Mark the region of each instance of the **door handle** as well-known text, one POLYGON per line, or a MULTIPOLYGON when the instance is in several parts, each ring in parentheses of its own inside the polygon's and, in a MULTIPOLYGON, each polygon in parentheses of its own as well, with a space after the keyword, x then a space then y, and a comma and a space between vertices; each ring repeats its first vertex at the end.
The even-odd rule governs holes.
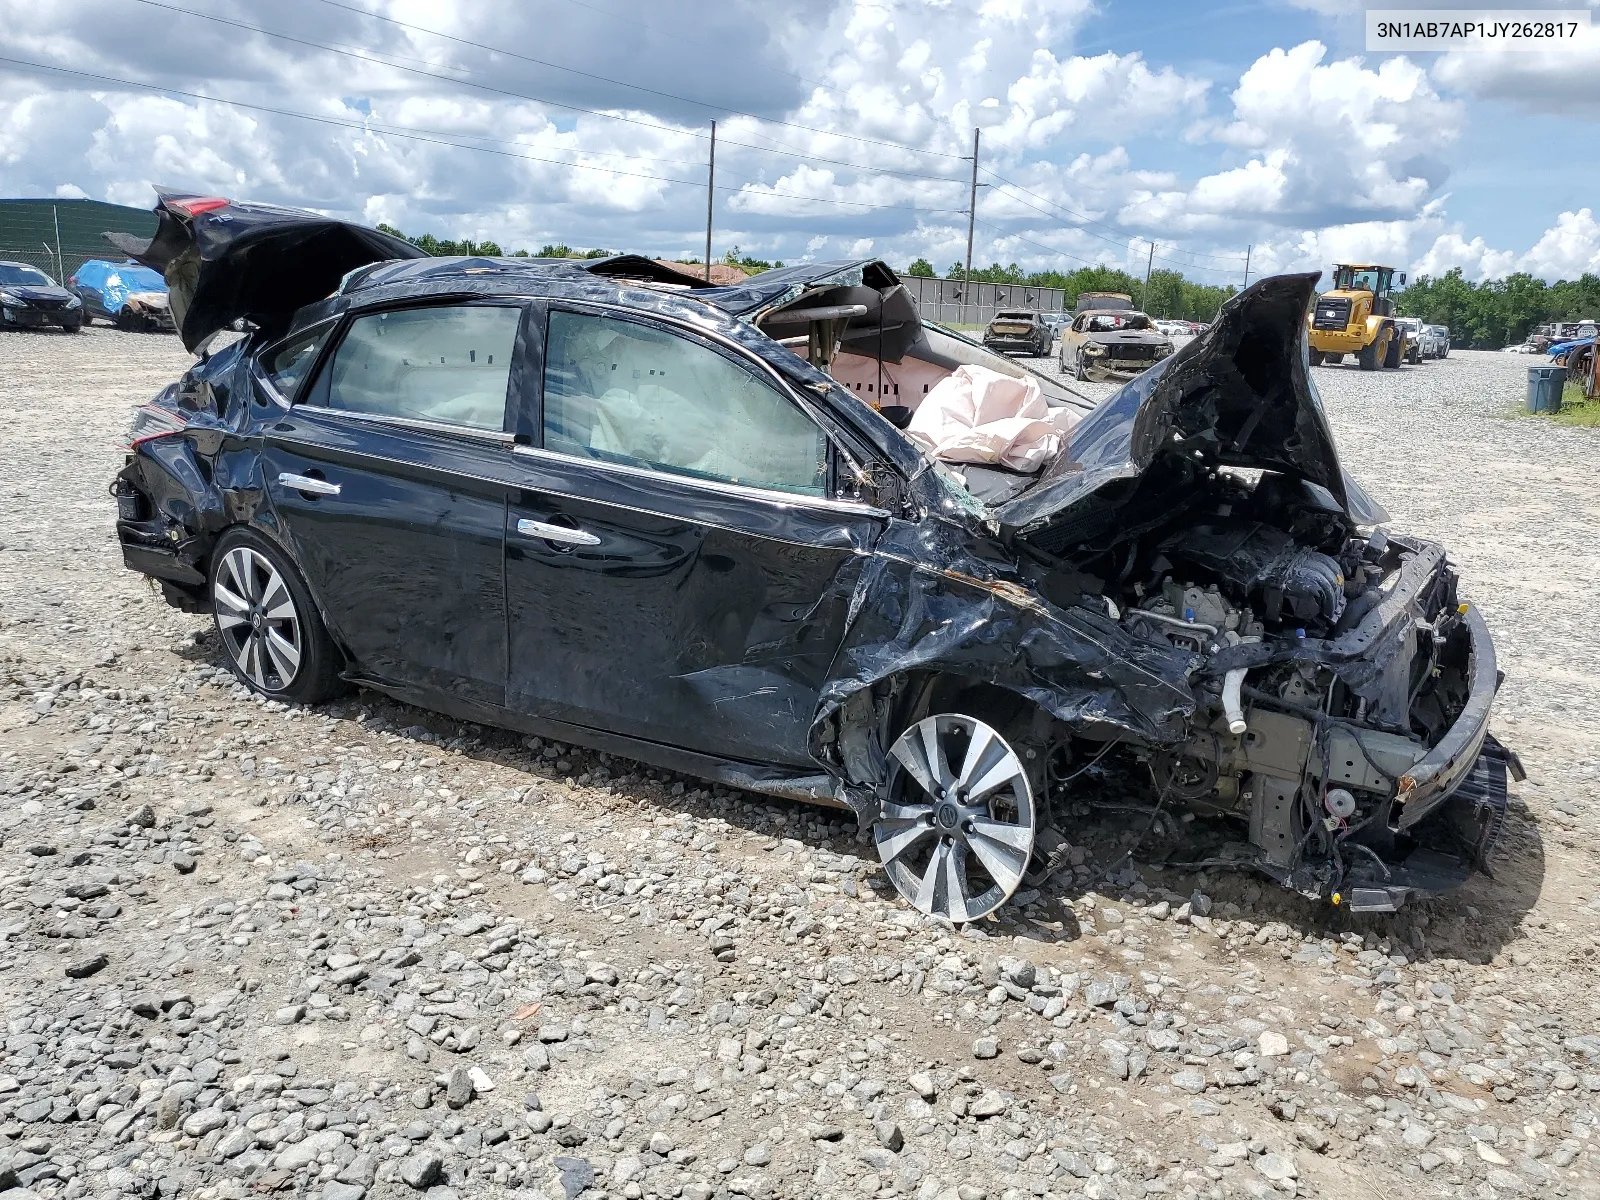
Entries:
POLYGON ((554 542, 576 545, 592 546, 601 545, 601 538, 589 532, 576 528, 526 519, 518 519, 516 527, 519 534, 554 542))
POLYGON ((308 494, 336 496, 341 493, 341 485, 317 478, 284 472, 278 476, 278 484, 308 494))

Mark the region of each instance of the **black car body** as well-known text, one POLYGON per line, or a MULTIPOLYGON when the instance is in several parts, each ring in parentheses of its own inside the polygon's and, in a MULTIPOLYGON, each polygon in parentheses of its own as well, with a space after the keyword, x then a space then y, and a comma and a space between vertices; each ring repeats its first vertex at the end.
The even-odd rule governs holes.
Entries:
MULTIPOLYGON (((872 829, 890 877, 916 907, 960 921, 982 915, 1055 867, 1079 782, 1118 773, 1144 786, 1154 808, 1184 806, 1249 835, 1248 864, 1306 894, 1376 911, 1459 882, 1488 859, 1506 806, 1506 756, 1486 733, 1497 677, 1490 635, 1437 545, 1378 531, 1385 515, 1342 469, 1306 367, 1302 322, 1316 276, 1269 277, 1229 302, 1208 332, 1085 415, 1060 454, 1035 476, 930 461, 882 414, 931 372, 976 362, 1028 379, 1026 369, 920 320, 902 285, 881 262, 803 265, 717 288, 635 256, 585 262, 419 258, 408 244, 308 213, 164 196, 157 239, 135 253, 167 274, 180 333, 192 349, 241 319, 247 336, 207 356, 140 412, 116 489, 125 564, 158 580, 172 603, 213 611, 236 674, 256 692, 311 701, 350 681, 444 713, 599 748, 761 792, 850 807, 872 829)), ((1040 381, 1052 406, 1072 398, 1040 381)))
POLYGON ((82 302, 74 293, 56 284, 48 275, 26 263, 0 261, 0 328, 39 328, 58 327, 71 332, 79 331, 83 322, 82 302))
POLYGON ((987 324, 982 339, 983 345, 999 352, 1020 353, 1041 357, 1048 355, 1055 334, 1040 312, 1024 309, 1003 309, 987 324))

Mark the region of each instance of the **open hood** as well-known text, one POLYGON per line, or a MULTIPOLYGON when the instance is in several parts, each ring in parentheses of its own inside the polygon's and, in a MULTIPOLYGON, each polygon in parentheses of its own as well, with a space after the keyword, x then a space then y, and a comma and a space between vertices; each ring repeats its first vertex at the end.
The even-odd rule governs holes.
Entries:
POLYGON ((161 272, 167 283, 174 322, 186 347, 193 351, 213 334, 244 318, 268 328, 285 324, 298 308, 330 295, 349 271, 378 261, 426 257, 425 253, 404 240, 376 230, 307 211, 159 190, 156 207, 159 223, 155 236, 148 241, 130 234, 106 233, 106 239, 137 262, 161 272))
POLYGON ((1342 469, 1322 405, 1310 377, 1304 345, 1305 316, 1319 273, 1266 277, 1225 303, 1209 329, 1174 355, 1146 371, 1094 409, 1073 431, 1068 448, 1043 472, 1037 485, 995 510, 1003 526, 1026 534, 1108 484, 1140 475, 1160 451, 1169 447, 1203 455, 1212 465, 1273 470, 1321 487, 1358 524, 1376 524, 1388 516, 1342 469))

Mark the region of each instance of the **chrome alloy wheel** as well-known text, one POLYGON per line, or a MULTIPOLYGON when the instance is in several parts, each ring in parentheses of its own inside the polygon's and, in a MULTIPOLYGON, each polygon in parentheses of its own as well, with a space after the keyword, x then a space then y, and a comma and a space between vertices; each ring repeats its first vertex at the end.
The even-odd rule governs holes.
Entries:
POLYGON ((902 896, 920 911, 959 923, 983 918, 1003 904, 1020 885, 1034 844, 1036 817, 1032 788, 1018 755, 999 733, 979 720, 958 713, 930 716, 908 728, 891 747, 886 802, 873 834, 887 874, 902 896))
POLYGON ((291 684, 299 670, 303 647, 301 620, 291 594, 280 573, 267 558, 248 546, 237 546, 227 552, 216 573, 212 591, 216 623, 228 651, 240 670, 263 692, 281 692, 291 684))

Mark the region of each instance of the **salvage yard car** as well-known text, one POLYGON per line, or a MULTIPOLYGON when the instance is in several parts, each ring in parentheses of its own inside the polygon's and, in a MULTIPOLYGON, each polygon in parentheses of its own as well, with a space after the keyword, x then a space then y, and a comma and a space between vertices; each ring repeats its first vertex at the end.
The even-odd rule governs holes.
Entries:
POLYGON ((1109 310, 1087 309, 1077 315, 1060 340, 1059 369, 1079 380, 1128 380, 1148 369, 1153 364, 1173 354, 1174 344, 1171 337, 1159 331, 1147 315, 1132 309, 1109 310))
POLYGON ((956 923, 985 917, 1024 884, 1043 887, 1070 848, 1075 806, 1098 787, 1130 788, 1147 813, 1206 817, 1173 825, 1304 895, 1372 912, 1457 885, 1489 858, 1504 820, 1509 756, 1486 731, 1498 680, 1492 639, 1439 544, 1380 530, 1387 516, 1342 467, 1307 368, 1303 321, 1317 276, 1267 277, 1229 301, 1207 333, 1089 411, 1058 385, 920 318, 904 286, 881 261, 801 265, 720 287, 633 255, 586 261, 422 257, 409 243, 313 213, 163 194, 157 235, 136 257, 167 277, 181 339, 200 359, 137 414, 114 490, 124 564, 157 580, 169 602, 210 613, 237 680, 264 698, 313 704, 354 683, 453 716, 598 748, 758 792, 849 808, 872 833, 888 877, 910 905, 956 923), (976 388, 1053 419, 1008 418, 1052 451, 1031 471, 930 457, 900 428, 906 409, 974 398, 976 388), (233 326, 245 335, 212 352, 213 335, 233 326))
POLYGON ((122 330, 138 332, 160 331, 171 332, 174 328, 168 301, 167 286, 160 273, 133 262, 117 263, 105 260, 87 260, 77 269, 68 282, 83 302, 83 322, 87 325, 94 319, 108 320, 122 330))
POLYGON ((1053 333, 1040 312, 1024 309, 1001 309, 987 325, 982 339, 984 347, 1003 352, 1017 352, 1038 357, 1048 356, 1054 337, 1053 333))
POLYGON ((78 332, 84 323, 81 300, 70 291, 59 286, 44 272, 25 263, 0 260, 0 328, 40 328, 55 326, 69 332, 78 332))

